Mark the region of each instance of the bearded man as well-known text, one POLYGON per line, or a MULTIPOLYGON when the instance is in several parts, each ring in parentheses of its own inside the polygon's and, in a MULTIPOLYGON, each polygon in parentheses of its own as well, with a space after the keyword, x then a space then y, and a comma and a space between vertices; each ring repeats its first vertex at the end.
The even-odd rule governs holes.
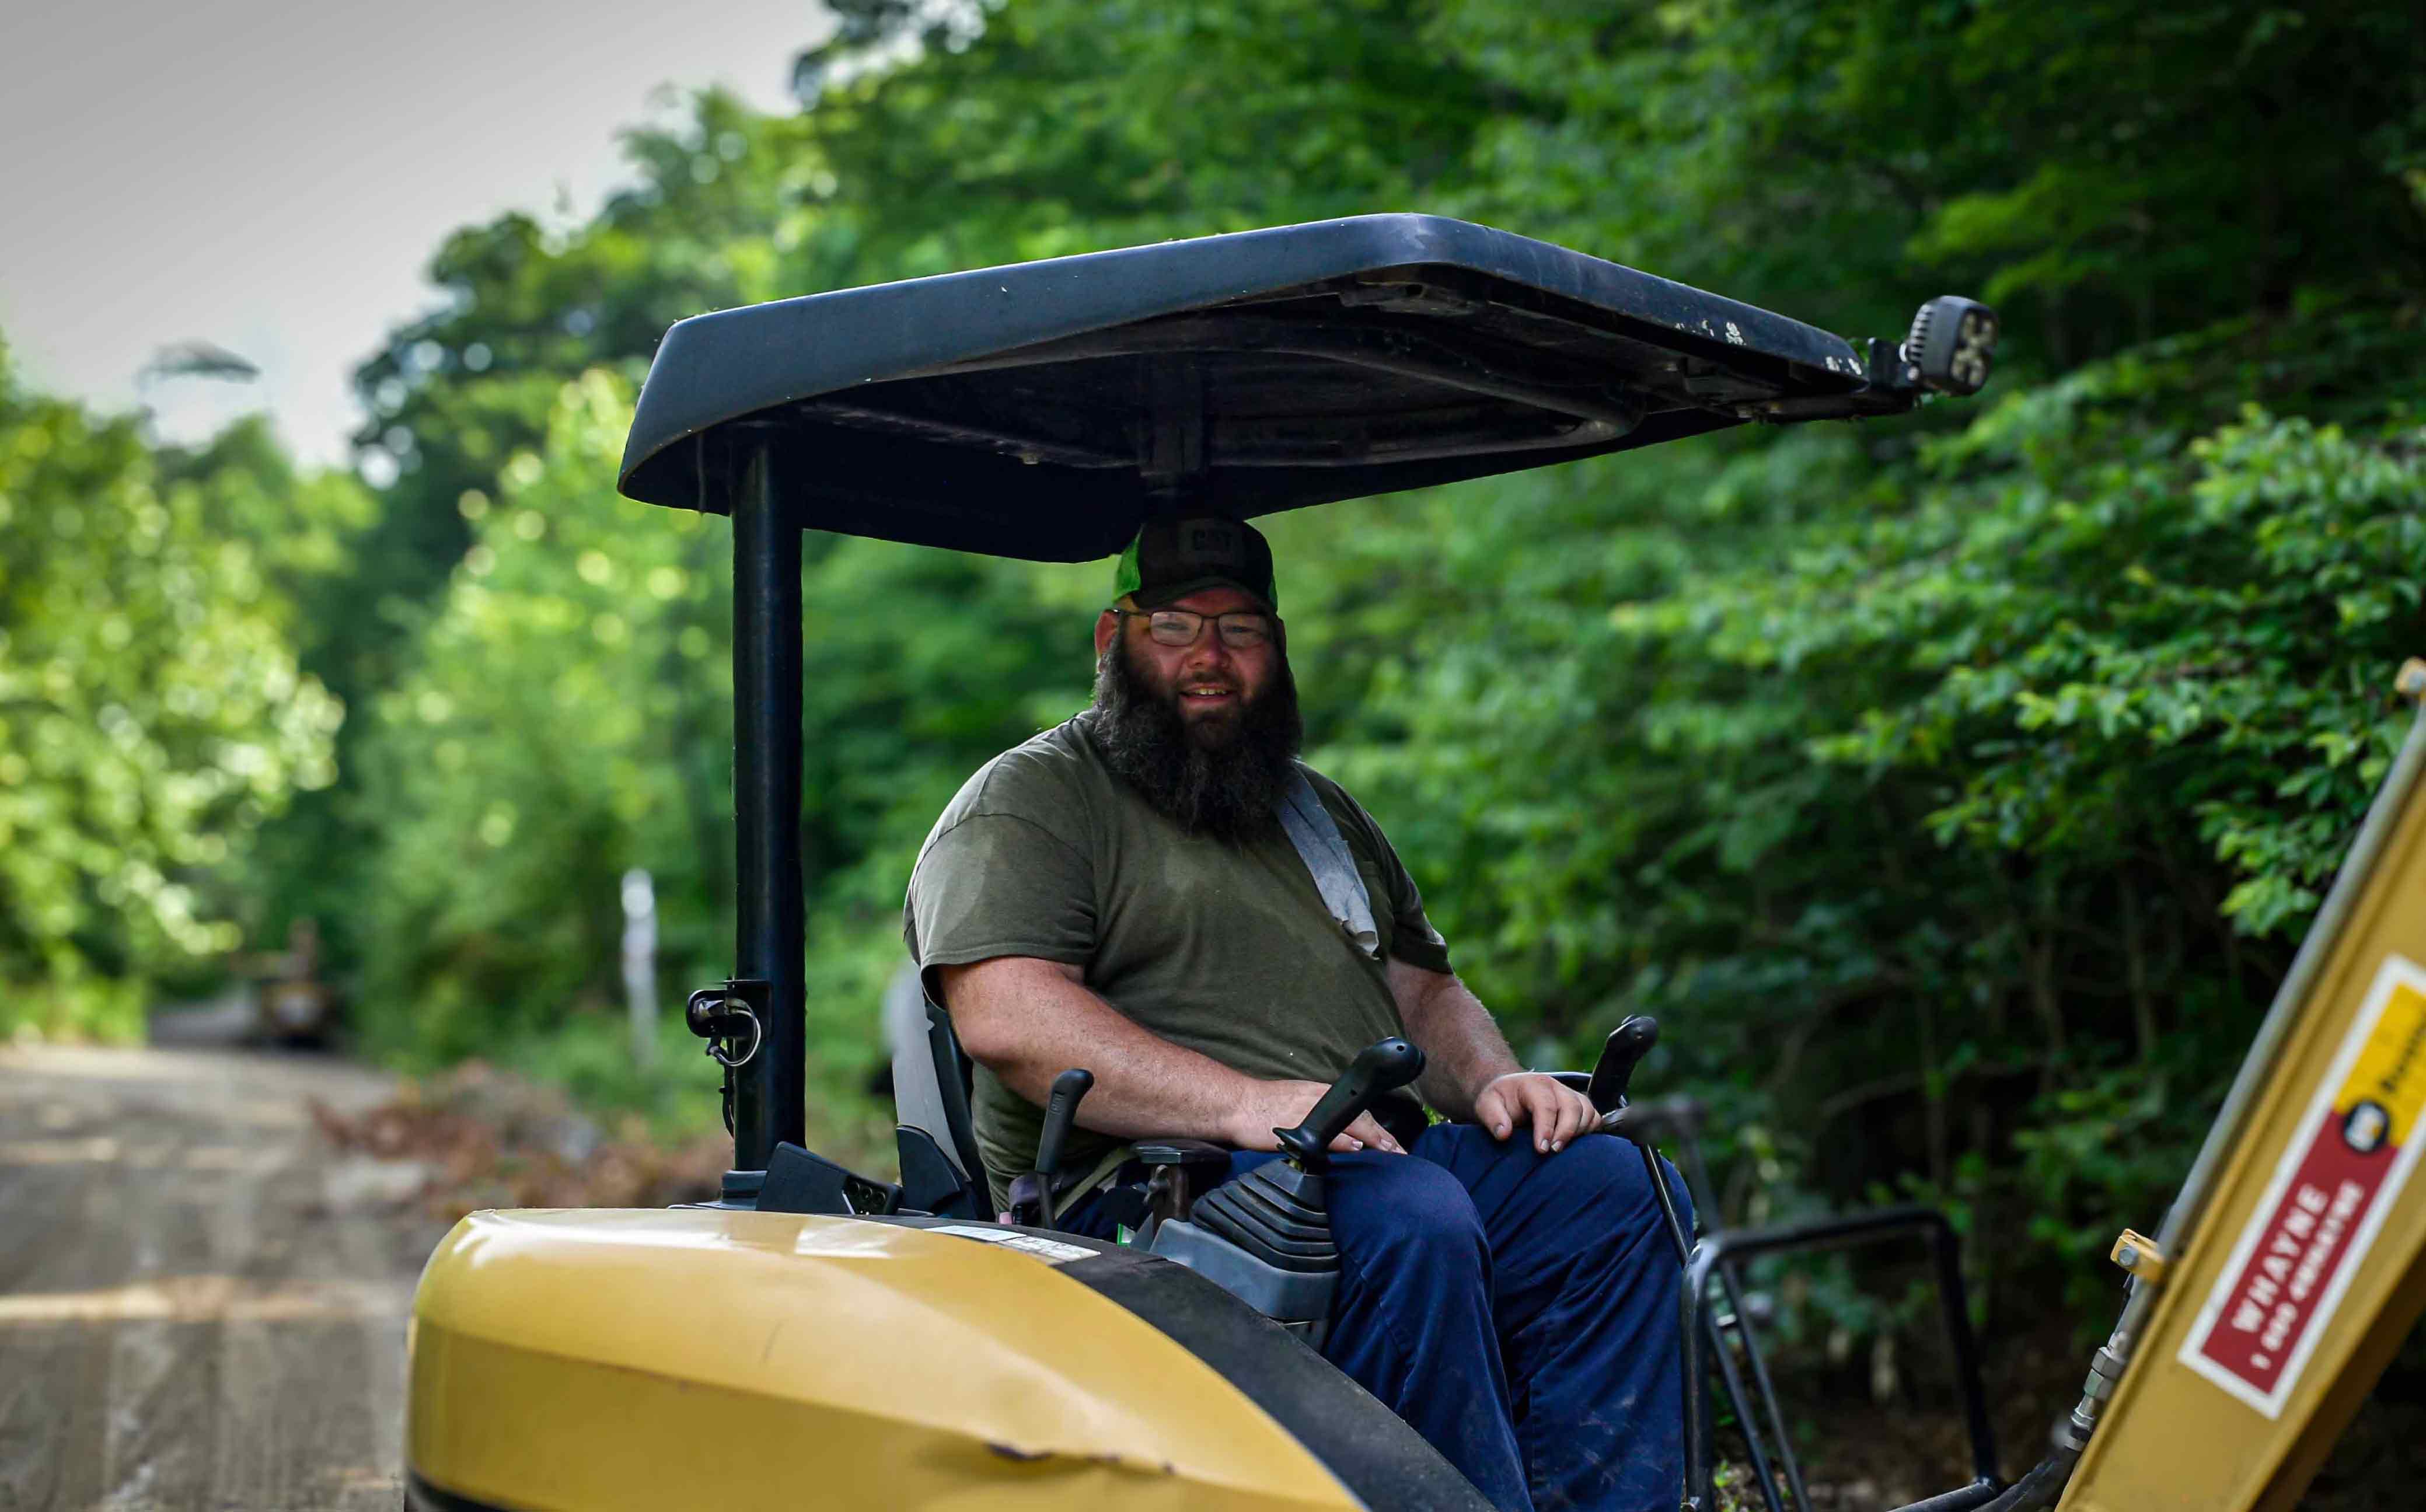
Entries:
POLYGON ((1597 1116, 1581 1093, 1518 1066, 1489 1012, 1457 978, 1415 884, 1377 823, 1342 788, 1296 760, 1302 732, 1267 542, 1244 522, 1198 518, 1150 522, 1120 558, 1112 604, 1098 617, 1093 706, 980 767, 946 809, 922 848, 905 907, 905 935, 931 996, 946 1007, 975 1070, 974 1123, 997 1207, 1033 1156, 1051 1079, 1075 1065, 1095 1073, 1053 1188, 1062 1228, 1112 1238, 1128 1139, 1182 1135, 1230 1146, 1233 1177, 1253 1168, 1367 1044, 1401 1033, 1427 1055, 1416 1089, 1444 1123, 1407 1099, 1387 1100, 1343 1134, 1325 1188, 1341 1266, 1325 1355, 1414 1425, 1500 1508, 1674 1508, 1682 1490, 1675 1262, 1640 1159, 1619 1139, 1589 1136, 1597 1116))

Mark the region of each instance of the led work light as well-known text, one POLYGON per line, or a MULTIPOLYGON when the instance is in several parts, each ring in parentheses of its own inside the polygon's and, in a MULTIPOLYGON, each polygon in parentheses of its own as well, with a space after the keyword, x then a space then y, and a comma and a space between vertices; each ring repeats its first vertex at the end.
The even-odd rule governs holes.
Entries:
POLYGON ((1965 396, 1977 393, 1988 380, 1999 323, 1994 311, 1980 302, 1956 296, 1942 296, 1920 306, 1901 350, 1909 380, 1930 391, 1965 396))

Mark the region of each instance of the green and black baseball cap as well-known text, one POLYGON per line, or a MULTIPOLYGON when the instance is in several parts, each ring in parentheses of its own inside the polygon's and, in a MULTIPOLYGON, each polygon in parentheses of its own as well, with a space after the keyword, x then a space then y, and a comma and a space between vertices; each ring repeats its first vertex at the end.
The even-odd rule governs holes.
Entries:
POLYGON ((1113 587, 1114 602, 1126 598, 1141 609, 1158 608, 1210 587, 1233 587, 1258 600, 1266 610, 1278 613, 1272 557, 1266 538, 1245 522, 1212 516, 1167 517, 1147 522, 1119 558, 1113 587))

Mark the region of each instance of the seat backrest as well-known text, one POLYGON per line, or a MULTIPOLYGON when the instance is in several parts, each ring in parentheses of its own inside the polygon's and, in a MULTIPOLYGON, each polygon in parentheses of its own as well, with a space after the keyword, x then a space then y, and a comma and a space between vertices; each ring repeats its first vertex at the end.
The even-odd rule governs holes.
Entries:
POLYGON ((990 1212, 985 1169, 976 1143, 970 1107, 972 1067, 952 1028, 947 1012, 926 994, 915 966, 906 966, 888 988, 884 1008, 893 1064, 897 1126, 906 1204, 940 1214, 958 1198, 963 1205, 958 1215, 985 1215, 990 1212))

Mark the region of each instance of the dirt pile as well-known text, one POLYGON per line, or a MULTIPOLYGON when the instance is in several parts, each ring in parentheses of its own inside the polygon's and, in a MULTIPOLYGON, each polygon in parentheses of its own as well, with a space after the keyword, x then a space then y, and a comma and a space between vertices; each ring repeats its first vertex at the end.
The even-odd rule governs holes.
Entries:
POLYGON ((560 1091, 473 1060, 428 1081, 406 1083, 396 1098, 355 1115, 342 1114, 315 1099, 308 1106, 320 1131, 336 1148, 382 1159, 421 1163, 429 1172, 414 1198, 430 1215, 449 1221, 482 1208, 656 1207, 714 1198, 732 1146, 720 1130, 671 1148, 653 1139, 638 1118, 610 1133, 572 1106, 560 1091))

